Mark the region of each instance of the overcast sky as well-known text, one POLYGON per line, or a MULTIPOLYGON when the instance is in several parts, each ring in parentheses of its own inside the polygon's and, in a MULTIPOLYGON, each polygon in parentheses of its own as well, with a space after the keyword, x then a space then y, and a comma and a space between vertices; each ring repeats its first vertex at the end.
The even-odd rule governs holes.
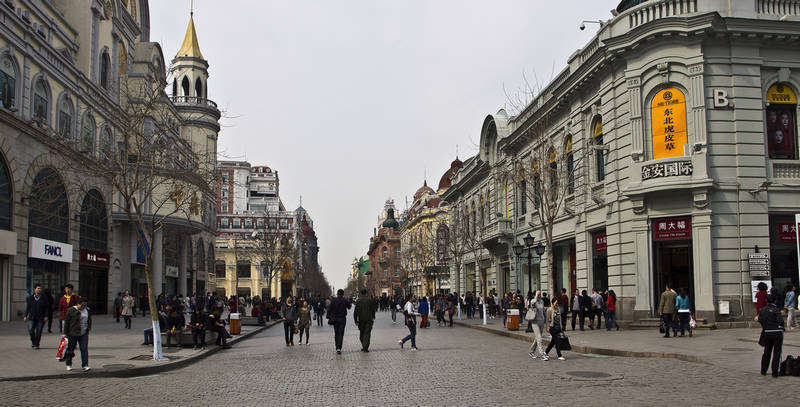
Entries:
MULTIPOLYGON (((462 159, 476 153, 483 118, 508 104, 503 86, 510 92, 522 85, 523 70, 532 83, 535 76, 542 85, 565 66, 569 55, 586 44, 597 31, 597 24, 579 31, 581 20, 609 19, 617 0, 517 1, 434 0, 426 1, 341 0, 293 1, 195 0, 195 20, 200 47, 211 68, 207 94, 227 113, 218 142, 225 159, 245 159, 253 165, 267 165, 280 172, 282 200, 289 209, 297 208, 300 198, 314 220, 320 247, 320 263, 331 284, 340 289, 345 285, 352 258, 365 254, 373 227, 387 197, 396 199, 399 210, 422 183, 425 175, 434 189, 458 151, 462 159)), ((161 42, 168 63, 181 44, 189 18, 189 0, 151 0, 151 40, 161 42)))

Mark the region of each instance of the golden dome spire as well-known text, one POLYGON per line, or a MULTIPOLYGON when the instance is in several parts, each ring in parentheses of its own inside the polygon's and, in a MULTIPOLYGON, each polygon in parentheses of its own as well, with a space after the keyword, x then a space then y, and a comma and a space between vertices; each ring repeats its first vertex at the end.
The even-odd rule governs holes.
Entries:
POLYGON ((190 15, 190 19, 182 46, 175 57, 192 57, 202 59, 204 58, 200 50, 193 19, 193 11, 190 15))

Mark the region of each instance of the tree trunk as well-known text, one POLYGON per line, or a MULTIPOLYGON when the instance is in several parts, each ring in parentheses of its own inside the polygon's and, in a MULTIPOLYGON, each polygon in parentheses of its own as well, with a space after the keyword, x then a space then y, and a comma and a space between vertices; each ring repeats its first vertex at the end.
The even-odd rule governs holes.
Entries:
POLYGON ((162 350, 160 324, 158 316, 158 311, 153 290, 153 283, 151 266, 152 254, 152 247, 147 257, 147 261, 145 265, 145 277, 147 281, 147 287, 148 301, 150 308, 150 314, 152 322, 153 334, 153 360, 159 361, 165 359, 163 356, 162 350))

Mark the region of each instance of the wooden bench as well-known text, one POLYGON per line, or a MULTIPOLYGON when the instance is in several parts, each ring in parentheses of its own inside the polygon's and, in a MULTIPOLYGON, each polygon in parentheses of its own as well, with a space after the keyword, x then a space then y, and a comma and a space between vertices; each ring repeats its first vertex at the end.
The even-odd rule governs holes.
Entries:
MULTIPOLYGON (((192 346, 193 343, 192 332, 190 328, 187 328, 182 331, 181 336, 181 342, 184 347, 188 346, 192 346)), ((205 341, 206 345, 212 344, 216 339, 216 333, 208 330, 205 331, 205 341)), ((167 347, 167 336, 166 332, 161 333, 162 346, 167 347)), ((176 341, 172 340, 174 341, 168 346, 173 347, 177 346, 176 341)))

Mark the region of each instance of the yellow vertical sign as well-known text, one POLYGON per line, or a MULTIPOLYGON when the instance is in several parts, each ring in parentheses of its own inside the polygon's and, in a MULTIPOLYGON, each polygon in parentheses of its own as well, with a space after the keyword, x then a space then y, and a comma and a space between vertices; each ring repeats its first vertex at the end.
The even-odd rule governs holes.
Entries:
POLYGON ((652 140, 653 146, 653 159, 657 159, 684 156, 684 147, 687 143, 687 130, 685 100, 685 96, 680 90, 673 88, 667 88, 657 93, 652 102, 651 107, 652 140))

